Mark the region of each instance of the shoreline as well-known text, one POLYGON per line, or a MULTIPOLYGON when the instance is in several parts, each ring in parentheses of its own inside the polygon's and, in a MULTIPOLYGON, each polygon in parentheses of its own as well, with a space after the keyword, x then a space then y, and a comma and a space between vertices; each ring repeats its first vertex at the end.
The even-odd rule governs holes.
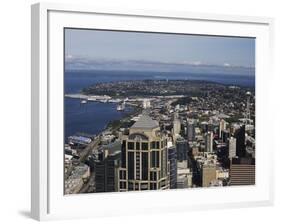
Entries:
POLYGON ((128 98, 114 98, 107 95, 89 95, 78 93, 74 93, 72 94, 65 94, 64 96, 68 98, 84 100, 97 102, 108 103, 119 103, 124 101, 129 102, 141 102, 145 100, 162 99, 182 98, 186 96, 184 95, 176 95, 158 96, 142 97, 128 98))
MULTIPOLYGON (((78 131, 72 134, 74 135, 80 133, 80 132, 86 134, 98 136, 102 135, 103 133, 108 131, 113 132, 117 130, 122 125, 130 122, 132 117, 133 117, 138 113, 139 109, 138 109, 140 104, 136 103, 136 104, 130 102, 126 102, 127 109, 120 111, 115 111, 118 113, 123 114, 121 119, 115 118, 109 119, 104 125, 104 126, 99 132, 93 133, 83 131, 78 131)), ((90 96, 82 94, 65 94, 65 98, 67 98, 75 100, 76 102, 80 100, 87 100, 88 102, 87 104, 93 103, 100 104, 112 104, 117 106, 118 103, 123 101, 121 100, 119 101, 118 99, 116 100, 107 101, 103 100, 108 98, 109 97, 99 96, 90 96)), ((65 138, 65 143, 67 143, 67 140, 70 135, 66 135, 65 138)), ((116 108, 113 110, 117 110, 116 108)))

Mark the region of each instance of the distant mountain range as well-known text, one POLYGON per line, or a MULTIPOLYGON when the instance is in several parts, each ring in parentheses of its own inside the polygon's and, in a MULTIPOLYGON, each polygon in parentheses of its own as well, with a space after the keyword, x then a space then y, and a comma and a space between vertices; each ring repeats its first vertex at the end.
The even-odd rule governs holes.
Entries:
POLYGON ((172 62, 151 61, 139 60, 128 60, 106 59, 92 59, 80 57, 65 56, 65 70, 104 70, 137 71, 152 71, 175 72, 184 72, 199 73, 222 74, 231 74, 255 76, 255 67, 247 67, 231 65, 225 62, 223 65, 216 65, 204 64, 200 62, 178 62, 180 63, 172 62))

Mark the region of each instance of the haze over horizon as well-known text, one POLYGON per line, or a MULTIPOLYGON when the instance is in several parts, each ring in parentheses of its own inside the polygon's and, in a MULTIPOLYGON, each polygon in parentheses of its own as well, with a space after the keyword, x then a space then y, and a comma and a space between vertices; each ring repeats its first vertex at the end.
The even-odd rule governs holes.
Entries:
POLYGON ((207 36, 180 34, 167 34, 115 31, 88 30, 80 29, 65 29, 65 70, 109 70, 134 71, 182 72, 199 73, 215 73, 243 75, 249 75, 251 76, 255 74, 255 38, 207 36))

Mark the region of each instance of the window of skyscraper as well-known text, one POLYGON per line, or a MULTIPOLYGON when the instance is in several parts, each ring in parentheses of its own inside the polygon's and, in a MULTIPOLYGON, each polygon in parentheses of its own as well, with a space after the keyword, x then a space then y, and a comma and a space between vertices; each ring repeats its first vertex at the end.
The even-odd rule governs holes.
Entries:
POLYGON ((136 142, 136 150, 140 150, 140 143, 138 142, 136 142))
POLYGON ((142 145, 142 150, 148 150, 148 143, 143 142, 142 145))
POLYGON ((134 142, 128 142, 128 149, 133 150, 134 148, 134 142))

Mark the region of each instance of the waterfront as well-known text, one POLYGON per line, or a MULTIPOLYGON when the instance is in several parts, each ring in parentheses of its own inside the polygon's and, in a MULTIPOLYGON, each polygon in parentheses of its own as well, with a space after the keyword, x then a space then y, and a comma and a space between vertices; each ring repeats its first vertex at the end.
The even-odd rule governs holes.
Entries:
MULTIPOLYGON (((198 80, 211 81, 229 85, 239 85, 252 87, 255 81, 254 76, 229 75, 218 74, 220 75, 208 74, 194 74, 172 73, 155 72, 113 71, 69 71, 65 73, 65 94, 78 94, 82 89, 87 87, 96 83, 129 80, 140 80, 153 79, 158 80, 162 79, 176 80, 180 79, 185 80, 198 80)), ((109 122, 114 120, 118 120, 128 115, 133 109, 129 107, 126 107, 125 111, 116 111, 116 103, 109 103, 89 102, 86 104, 81 104, 80 100, 71 98, 65 97, 65 141, 68 136, 78 133, 86 133, 94 136, 104 130, 109 122)))
POLYGON ((92 135, 98 134, 100 132, 105 129, 107 124, 111 121, 120 119, 128 114, 130 110, 131 111, 129 107, 124 111, 116 111, 116 104, 108 103, 90 102, 86 104, 81 104, 79 99, 65 98, 65 138, 78 132, 86 133, 92 135))

